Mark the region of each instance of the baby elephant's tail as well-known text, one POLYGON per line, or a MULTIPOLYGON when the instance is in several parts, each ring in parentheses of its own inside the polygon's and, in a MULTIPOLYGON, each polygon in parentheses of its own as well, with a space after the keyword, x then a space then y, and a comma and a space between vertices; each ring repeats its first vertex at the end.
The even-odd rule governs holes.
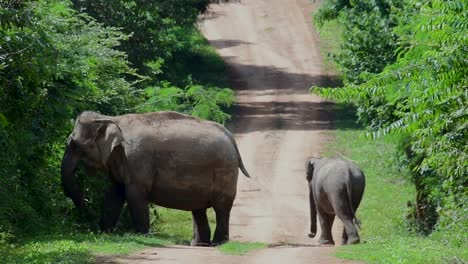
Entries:
POLYGON ((354 206, 352 197, 352 188, 350 184, 347 185, 348 199, 349 207, 351 211, 353 219, 353 224, 359 229, 361 229, 361 224, 360 222, 356 216, 356 211, 355 213, 354 206))

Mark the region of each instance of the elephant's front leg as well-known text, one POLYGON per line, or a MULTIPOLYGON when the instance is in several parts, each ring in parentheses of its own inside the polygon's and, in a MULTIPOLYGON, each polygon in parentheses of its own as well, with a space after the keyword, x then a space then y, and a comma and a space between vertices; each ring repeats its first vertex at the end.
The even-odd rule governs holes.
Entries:
POLYGON ((201 209, 192 211, 193 221, 193 238, 191 242, 191 246, 210 246, 211 244, 210 240, 211 232, 209 225, 206 211, 207 209, 205 208, 201 209))
POLYGON ((104 199, 101 218, 100 223, 100 228, 104 231, 108 231, 115 227, 117 221, 121 211, 123 205, 125 201, 125 187, 121 184, 113 182, 104 199))
POLYGON ((134 184, 129 184, 125 186, 126 196, 129 210, 134 224, 134 226, 137 232, 145 234, 149 232, 149 204, 143 188, 141 186, 134 184))

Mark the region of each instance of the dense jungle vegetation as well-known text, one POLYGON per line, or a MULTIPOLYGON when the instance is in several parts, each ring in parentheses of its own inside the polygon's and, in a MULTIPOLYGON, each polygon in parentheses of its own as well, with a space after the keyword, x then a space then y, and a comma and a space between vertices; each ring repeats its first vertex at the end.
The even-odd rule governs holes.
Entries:
MULTIPOLYGON (((206 11, 209 0, 176 0, 164 1, 120 0, 113 1, 101 0, 1 0, 0 8, 0 256, 15 241, 23 237, 41 233, 62 233, 79 230, 93 230, 94 224, 81 220, 70 199, 65 199, 60 182, 60 164, 65 142, 73 126, 72 120, 83 110, 92 110, 111 115, 133 112, 143 112, 159 110, 175 110, 223 123, 229 116, 226 111, 233 101, 233 92, 226 87, 226 79, 220 78, 224 73, 224 65, 195 27, 198 16, 206 11)), ((87 189, 87 199, 91 206, 97 206, 98 199, 87 189)), ((104 188, 98 183, 89 183, 90 188, 104 188)))
POLYGON ((401 170, 393 172, 403 175, 408 175, 416 190, 414 201, 408 201, 408 211, 407 220, 413 232, 428 235, 436 231, 446 233, 445 239, 459 247, 468 243, 468 66, 468 1, 416 0, 377 0, 373 1, 349 0, 326 0, 314 17, 315 23, 320 27, 332 23, 340 28, 342 33, 341 47, 328 54, 342 74, 344 86, 340 88, 312 88, 313 92, 356 106, 359 121, 367 127, 368 136, 375 138, 389 134, 397 137, 399 147, 395 152, 401 170))
MULTIPOLYGON (((60 236, 68 232, 79 232, 72 240, 61 241, 56 251, 44 253, 51 248, 46 239, 35 255, 29 252, 38 247, 37 241, 24 242, 27 263, 53 262, 70 263, 64 258, 71 257, 76 264, 89 257, 88 248, 105 241, 115 247, 108 252, 131 250, 127 246, 156 245, 165 242, 149 238, 124 236, 129 241, 124 248, 111 236, 94 237, 97 224, 82 218, 63 194, 60 181, 60 165, 65 141, 73 125, 72 119, 84 110, 93 110, 110 115, 161 110, 175 110, 223 123, 229 118, 227 111, 233 100, 233 92, 227 88, 227 80, 222 78, 224 66, 195 27, 197 17, 206 11, 209 0, 0 0, 0 255, 9 263, 6 252, 12 249, 17 242, 36 235, 60 236)), ((468 1, 419 0, 324 0, 322 7, 314 17, 317 24, 336 23, 343 34, 341 47, 329 55, 342 74, 344 87, 336 89, 314 88, 314 92, 356 106, 359 121, 366 125, 369 137, 381 137, 389 134, 399 145, 394 154, 399 166, 395 174, 408 175, 418 194, 408 204, 407 222, 411 232, 430 236, 438 231, 441 243, 462 247, 468 243, 468 56, 468 1)), ((100 198, 95 188, 103 188, 97 178, 88 179, 86 184, 87 202, 98 210, 100 198)), ((153 221, 171 222, 176 230, 182 227, 174 225, 174 218, 158 221, 158 213, 152 210, 153 221)), ((123 220, 119 229, 128 228, 123 220)), ((388 195, 398 195, 392 190, 388 195)), ((369 153, 367 148, 362 156, 369 153)))

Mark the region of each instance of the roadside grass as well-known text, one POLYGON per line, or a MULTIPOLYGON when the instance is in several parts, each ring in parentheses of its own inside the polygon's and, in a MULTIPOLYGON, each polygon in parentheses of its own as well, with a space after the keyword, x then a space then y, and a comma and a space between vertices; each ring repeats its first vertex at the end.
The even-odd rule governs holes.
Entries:
POLYGON ((342 39, 343 30, 341 25, 339 24, 338 20, 333 20, 329 21, 325 21, 321 28, 315 27, 320 37, 319 41, 320 51, 324 58, 325 68, 326 72, 336 72, 337 64, 329 57, 333 54, 339 51, 342 39))
POLYGON ((229 242, 217 247, 217 249, 221 251, 223 254, 232 255, 244 255, 251 251, 266 248, 267 244, 259 242, 253 242, 255 243, 247 242, 229 241, 231 242, 229 242))
MULTIPOLYGON (((397 147, 399 136, 391 135, 376 139, 371 139, 365 136, 365 130, 360 126, 356 124, 355 108, 351 105, 337 104, 333 107, 335 111, 335 141, 331 142, 326 156, 333 156, 352 160, 360 166, 366 175, 366 188, 363 199, 356 215, 362 223, 360 233, 362 243, 358 245, 344 246, 338 248, 336 256, 345 259, 365 261, 367 263, 451 263, 456 264, 468 262, 468 247, 459 242, 464 240, 459 237, 467 237, 468 229, 463 234, 453 234, 437 230, 428 236, 423 236, 414 232, 406 219, 410 212, 407 206, 408 201, 414 202, 416 193, 414 186, 409 179, 409 172, 400 168, 397 147)), ((327 54, 339 51, 342 40, 342 30, 337 20, 325 23, 318 31, 321 39, 320 46, 322 54, 327 54)), ((340 72, 332 61, 327 60, 326 71, 340 72)))
POLYGON ((359 260, 372 263, 465 263, 468 259, 468 247, 458 243, 452 239, 456 235, 437 231, 428 236, 422 236, 412 231, 406 220, 408 213, 407 202, 415 200, 415 190, 412 183, 407 178, 408 173, 398 166, 397 146, 398 136, 388 136, 374 140, 366 137, 363 129, 356 125, 353 128, 350 124, 354 123, 352 116, 353 111, 337 105, 338 121, 335 134, 336 140, 329 145, 329 151, 327 155, 350 159, 359 165, 366 175, 366 188, 363 200, 357 212, 357 216, 362 223, 360 233, 362 244, 356 245, 339 247, 336 256, 344 259, 359 260))
MULTIPOLYGON (((156 207, 157 215, 156 219, 152 219, 152 233, 149 235, 106 233, 66 233, 58 234, 38 235, 31 237, 17 238, 15 243, 5 244, 0 244, 0 254, 2 257, 0 263, 62 263, 73 264, 92 263, 95 259, 96 255, 126 255, 146 247, 163 247, 167 245, 176 244, 189 245, 192 235, 192 217, 191 212, 171 209, 160 207, 156 207)), ((245 243, 233 241, 217 247, 223 254, 238 255, 243 255, 252 250, 265 248, 267 244, 259 243, 245 243)), ((207 213, 212 233, 214 233, 215 223, 215 215, 213 209, 209 209, 207 213)))
MULTIPOLYGON (((2 257, 0 263, 63 263, 72 264, 93 263, 96 255, 126 255, 146 247, 161 247, 172 244, 179 244, 188 245, 192 236, 192 220, 190 212, 157 207, 156 209, 158 217, 152 220, 152 233, 148 235, 109 233, 94 233, 90 232, 76 233, 62 233, 42 235, 36 235, 32 237, 17 238, 15 243, 5 244, 0 245, 0 254, 2 257)), ((215 220, 213 210, 209 209, 208 215, 210 226, 214 227, 215 220)))
POLYGON ((115 254, 127 254, 148 246, 163 246, 171 242, 157 237, 129 234, 122 235, 110 234, 74 233, 64 234, 45 235, 24 239, 20 239, 17 243, 8 245, 0 252, 2 256, 0 262, 9 264, 18 263, 68 263, 73 264, 92 263, 95 258, 95 254, 104 254, 108 255, 115 254))
MULTIPOLYGON (((158 207, 157 209, 159 217, 156 224, 153 229, 156 236, 162 238, 167 239, 173 243, 187 245, 189 245, 192 234, 192 214, 189 212, 158 207)), ((232 255, 244 255, 250 251, 265 248, 268 246, 264 243, 256 242, 252 243, 248 242, 230 241, 229 242, 216 247, 220 251, 225 254, 232 255)), ((207 212, 212 235, 213 236, 216 224, 214 211, 211 207, 207 212)))
MULTIPOLYGON (((159 216, 155 223, 152 226, 154 234, 158 237, 162 238, 167 239, 173 243, 178 244, 185 245, 189 245, 192 238, 192 216, 191 212, 172 209, 161 207, 157 207, 157 211, 159 216)), ((215 218, 214 210, 211 208, 207 209, 208 219, 212 233, 213 234, 216 223, 215 218)))

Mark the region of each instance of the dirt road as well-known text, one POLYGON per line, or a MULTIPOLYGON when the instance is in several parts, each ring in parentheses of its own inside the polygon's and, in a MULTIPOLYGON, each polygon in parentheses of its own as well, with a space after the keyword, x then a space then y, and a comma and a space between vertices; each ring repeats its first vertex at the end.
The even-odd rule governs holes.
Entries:
MULTIPOLYGON (((308 0, 243 0, 238 2, 213 6, 200 25, 201 30, 227 63, 236 93, 236 103, 233 121, 228 127, 234 132, 246 167, 255 180, 239 176, 238 193, 231 216, 231 239, 239 241, 258 241, 268 243, 270 247, 241 256, 226 256, 212 248, 195 248, 180 246, 161 248, 151 248, 117 261, 123 263, 273 263, 348 263, 332 257, 333 247, 319 247, 316 240, 307 237, 309 226, 308 193, 304 171, 305 160, 309 155, 319 154, 328 139, 325 133, 331 126, 332 113, 329 109, 330 105, 320 98, 309 95, 308 87, 328 81, 318 49, 318 41, 310 22, 310 13, 316 7, 308 0)), ((334 236, 339 243, 342 226, 335 224, 334 236)))

